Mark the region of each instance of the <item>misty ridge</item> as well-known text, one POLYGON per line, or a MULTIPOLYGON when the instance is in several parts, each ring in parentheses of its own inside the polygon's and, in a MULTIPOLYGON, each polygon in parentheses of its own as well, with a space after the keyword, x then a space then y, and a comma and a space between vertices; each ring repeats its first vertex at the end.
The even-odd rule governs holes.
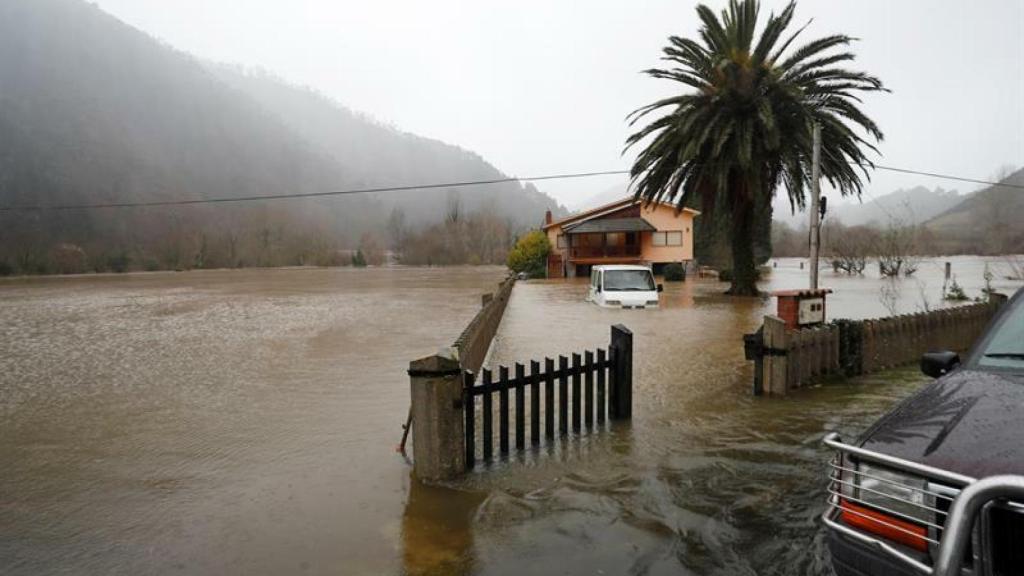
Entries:
MULTIPOLYGON (((823 253, 827 257, 852 253, 867 256, 877 256, 879 245, 885 243, 885 238, 902 237, 905 251, 919 255, 948 255, 953 254, 996 255, 1024 253, 1024 229, 1019 225, 1024 219, 1024 196, 1019 187, 1024 185, 1024 170, 1006 167, 992 179, 1004 185, 990 185, 964 195, 940 188, 930 190, 922 186, 901 190, 875 198, 863 198, 863 203, 839 205, 831 209, 822 226, 823 253)), ((794 218, 780 218, 773 222, 772 241, 773 254, 777 256, 807 256, 807 226, 799 215, 794 218)))
MULTIPOLYGON (((1 1, 0 9, 0 206, 46 206, 235 198, 500 179, 508 177, 474 152, 377 122, 309 88, 295 86, 268 73, 205 60, 183 53, 81 0, 1 1)), ((507 182, 483 186, 426 189, 312 199, 84 210, 0 211, 0 275, 259 266, 381 264, 399 254, 402 264, 501 264, 518 235, 539 225, 548 209, 557 217, 567 210, 530 183, 507 182)), ((852 204, 833 205, 826 219, 825 254, 831 238, 876 238, 886 227, 908 229, 916 253, 1024 253, 1024 196, 1011 187, 988 187, 966 195, 918 186, 852 204)), ((755 215, 753 238, 759 264, 774 256, 807 256, 806 213, 790 214, 765 205, 755 215)), ((729 215, 724 210, 695 221, 695 259, 725 270, 732 266, 728 245, 729 215)), ((626 183, 596 194, 588 204, 607 203, 630 193, 626 183)), ((1024 171, 1005 170, 996 180, 1024 185, 1024 171)))
MULTIPOLYGON (((290 85, 265 73, 206 62, 172 48, 80 0, 35 0, 0 3, 0 158, 0 206, 37 206, 230 198, 507 178, 474 152, 389 127, 350 110, 315 91, 290 85)), ((381 263, 386 249, 402 251, 408 264, 500 263, 518 233, 539 223, 547 209, 561 215, 565 209, 533 186, 510 182, 479 187, 421 190, 294 201, 269 201, 164 207, 85 210, 0 212, 0 273, 34 273, 295 265, 335 265, 349 263, 353 250, 370 263, 381 263)))

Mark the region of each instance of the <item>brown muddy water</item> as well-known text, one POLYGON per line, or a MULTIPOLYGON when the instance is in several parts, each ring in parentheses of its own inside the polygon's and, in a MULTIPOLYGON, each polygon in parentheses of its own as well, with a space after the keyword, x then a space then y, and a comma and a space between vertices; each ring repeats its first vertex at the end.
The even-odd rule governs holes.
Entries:
MULTIPOLYGON (((633 311, 600 310, 581 301, 586 284, 578 281, 525 282, 517 285, 491 354, 491 364, 508 363, 606 345, 610 324, 622 322, 636 333, 634 419, 571 442, 556 452, 530 452, 478 470, 451 486, 428 489, 410 481, 408 463, 394 451, 408 404, 407 363, 450 343, 503 274, 500 268, 257 270, 9 280, 0 282, 0 574, 623 574, 827 574, 818 521, 824 500, 821 437, 830 429, 853 435, 925 381, 911 370, 810 389, 783 400, 750 398, 751 368, 743 360, 740 335, 756 328, 771 301, 720 297, 723 285, 703 280, 667 285, 661 310, 633 311)), ((878 278, 846 279, 825 272, 822 284, 838 289, 830 303, 831 317, 884 315, 878 278)), ((941 263, 920 271, 926 297, 915 281, 900 281, 898 304, 911 312, 942 284, 941 263)), ((764 288, 799 287, 805 280, 795 261, 781 261, 764 288)), ((958 259, 953 271, 971 296, 982 286, 980 259, 958 259)))

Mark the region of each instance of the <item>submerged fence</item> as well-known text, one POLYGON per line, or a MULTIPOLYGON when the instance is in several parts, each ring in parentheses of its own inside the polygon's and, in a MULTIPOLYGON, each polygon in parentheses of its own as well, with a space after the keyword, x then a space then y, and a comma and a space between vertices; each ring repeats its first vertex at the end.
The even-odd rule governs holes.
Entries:
POLYGON ((962 351, 970 348, 1006 299, 1005 295, 991 294, 989 302, 880 319, 862 320, 838 320, 826 325, 798 330, 787 330, 783 321, 775 316, 766 316, 760 336, 751 335, 746 338, 748 359, 755 360, 754 394, 784 394, 830 375, 854 376, 917 362, 926 351, 942 349, 962 351))
POLYGON ((583 428, 594 430, 607 419, 629 419, 632 412, 632 333, 622 325, 614 325, 611 332, 611 341, 607 350, 572 355, 572 363, 560 355, 557 369, 552 359, 545 359, 543 371, 537 361, 530 362, 531 370, 527 376, 524 364, 516 364, 514 376, 510 377, 508 367, 500 367, 496 381, 491 370, 484 370, 479 384, 473 372, 464 369, 453 353, 443 353, 411 362, 409 369, 412 410, 414 472, 419 479, 427 481, 448 480, 466 472, 476 464, 478 431, 482 458, 488 462, 494 459, 495 394, 497 398, 498 442, 499 453, 504 457, 510 453, 513 421, 516 451, 526 449, 526 424, 529 419, 531 447, 559 438, 582 433, 583 428), (477 397, 481 398, 479 431, 477 425, 477 397), (510 394, 514 394, 514 411, 510 402, 510 394), (526 402, 527 391, 530 399, 528 411, 526 402), (541 435, 542 416, 545 430, 541 435))
POLYGON ((594 430, 610 420, 631 418, 632 409, 632 333, 622 325, 612 326, 609 347, 591 351, 558 357, 557 368, 554 360, 530 361, 528 375, 524 364, 515 364, 511 375, 508 367, 498 366, 497 377, 490 369, 480 370, 499 326, 515 282, 513 277, 500 283, 497 292, 483 296, 481 308, 449 349, 409 363, 411 404, 406 430, 412 429, 414 472, 420 480, 431 482, 454 478, 475 466, 479 459, 490 462, 495 459, 495 435, 499 454, 503 458, 510 454, 513 440, 516 450, 526 450, 527 438, 531 447, 548 444, 559 438, 594 430))
POLYGON ((501 457, 509 454, 513 431, 516 450, 525 450, 527 437, 526 426, 528 420, 530 446, 537 446, 568 435, 571 426, 572 434, 580 434, 583 429, 592 430, 606 422, 606 416, 611 419, 630 418, 632 406, 632 334, 624 326, 616 325, 611 328, 611 341, 608 349, 571 354, 571 365, 567 356, 559 356, 557 367, 553 358, 545 358, 543 370, 539 361, 531 361, 529 375, 522 363, 516 363, 511 377, 507 367, 500 366, 496 380, 492 371, 484 369, 479 383, 474 372, 464 371, 463 406, 465 421, 465 466, 471 469, 477 461, 477 436, 479 431, 481 458, 488 463, 494 459, 494 396, 497 394, 498 446, 501 457), (480 429, 477 428, 477 397, 480 397, 480 429), (510 402, 510 393, 514 394, 514 409, 510 402), (509 427, 514 418, 514 430, 509 427), (525 400, 529 395, 529 409, 525 400), (544 426, 541 434, 542 418, 544 426))

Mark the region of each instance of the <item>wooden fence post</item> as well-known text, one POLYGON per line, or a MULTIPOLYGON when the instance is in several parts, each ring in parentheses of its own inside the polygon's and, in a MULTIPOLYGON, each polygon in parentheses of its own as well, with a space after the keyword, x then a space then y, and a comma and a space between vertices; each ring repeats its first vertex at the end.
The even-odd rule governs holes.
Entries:
POLYGON ((631 331, 621 324, 611 326, 611 339, 610 348, 614 363, 614 377, 609 399, 610 409, 610 418, 615 419, 630 419, 632 410, 632 387, 633 371, 632 367, 633 351, 633 336, 631 331))
POLYGON ((414 474, 422 481, 433 482, 451 479, 466 471, 466 446, 463 407, 463 381, 458 360, 450 352, 427 357, 411 362, 409 368, 413 421, 413 444, 414 474))
POLYGON ((1007 302, 1008 296, 1005 294, 994 292, 990 292, 988 296, 988 303, 997 309, 1007 302))
POLYGON ((775 316, 764 316, 764 330, 763 335, 765 352, 764 361, 764 392, 769 395, 774 394, 784 395, 787 391, 787 357, 778 352, 787 350, 785 321, 775 316))

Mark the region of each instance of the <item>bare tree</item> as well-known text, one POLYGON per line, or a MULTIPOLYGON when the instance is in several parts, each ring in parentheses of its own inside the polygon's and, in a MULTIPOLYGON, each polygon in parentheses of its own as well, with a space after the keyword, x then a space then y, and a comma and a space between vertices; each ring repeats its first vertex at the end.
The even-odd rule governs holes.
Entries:
POLYGON ((884 277, 911 276, 917 271, 920 263, 920 258, 917 253, 917 231, 915 226, 909 225, 895 217, 890 217, 888 225, 878 238, 875 249, 878 259, 880 275, 884 277))
POLYGON ((408 235, 408 227, 405 213, 401 208, 396 206, 392 209, 388 219, 387 227, 391 249, 396 252, 402 252, 408 235))

